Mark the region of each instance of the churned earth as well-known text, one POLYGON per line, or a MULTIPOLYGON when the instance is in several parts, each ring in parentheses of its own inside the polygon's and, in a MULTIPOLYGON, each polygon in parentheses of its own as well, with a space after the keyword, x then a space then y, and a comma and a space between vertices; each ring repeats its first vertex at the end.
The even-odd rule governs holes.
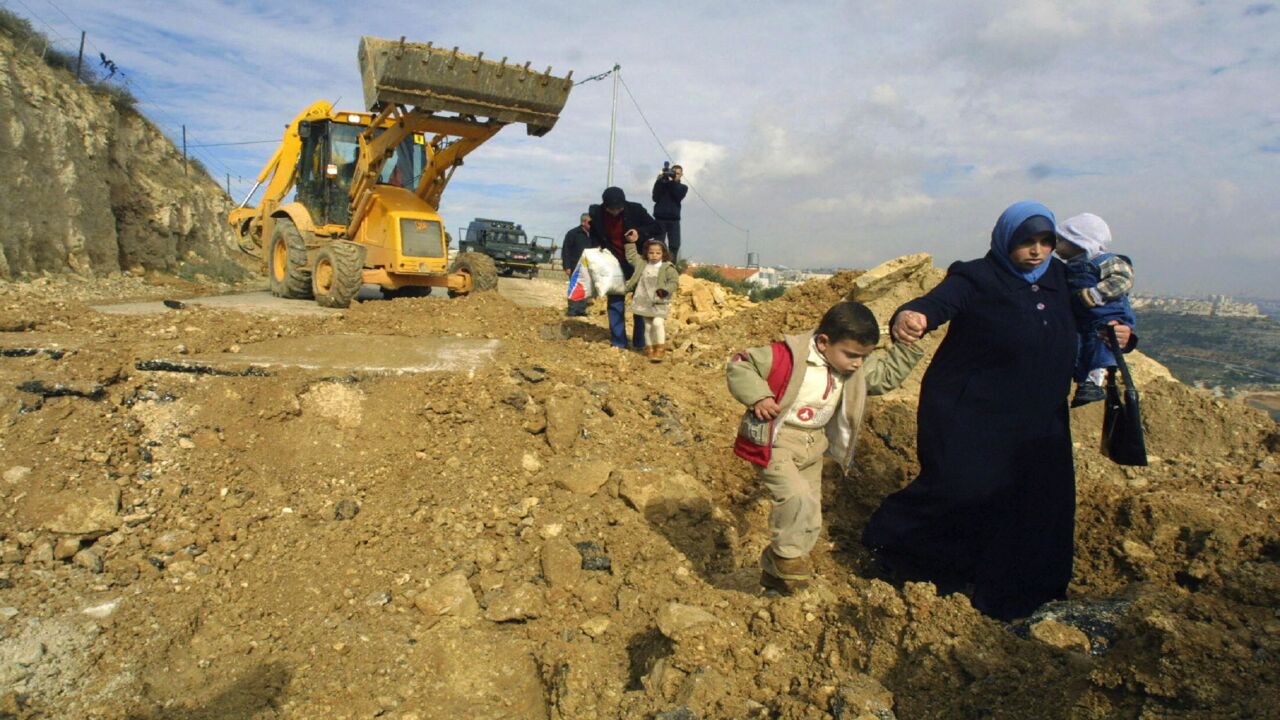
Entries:
POLYGON ((827 532, 817 554, 820 581, 793 597, 761 593, 754 563, 766 540, 767 497, 730 448, 740 410, 724 388, 723 361, 734 350, 812 328, 826 307, 852 293, 882 317, 941 278, 927 256, 909 256, 865 274, 846 272, 758 306, 686 279, 673 320, 672 357, 663 365, 608 347, 602 305, 586 319, 565 320, 558 285, 520 287, 521 305, 504 294, 365 301, 343 311, 287 314, 190 301, 208 288, 135 278, 0 284, 0 717, 35 718, 860 718, 1263 718, 1280 716, 1280 434, 1266 413, 1178 384, 1158 364, 1134 354, 1153 462, 1149 468, 1117 468, 1097 452, 1101 408, 1074 410, 1079 503, 1077 557, 1071 598, 1010 627, 982 617, 962 594, 939 598, 928 583, 896 587, 872 578, 857 537, 878 501, 913 477, 918 368, 903 389, 873 401, 853 473, 825 477, 827 532), (181 299, 183 307, 130 315, 91 309, 115 302, 181 299), (328 362, 304 362, 316 347, 328 362))

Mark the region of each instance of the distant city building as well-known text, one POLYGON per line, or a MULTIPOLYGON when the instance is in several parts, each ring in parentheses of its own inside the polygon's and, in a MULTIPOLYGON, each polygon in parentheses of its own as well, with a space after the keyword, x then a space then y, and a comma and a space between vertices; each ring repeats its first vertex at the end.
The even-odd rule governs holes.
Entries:
POLYGON ((1239 302, 1225 295, 1213 295, 1206 299, 1183 298, 1133 295, 1130 301, 1135 310, 1145 310, 1164 313, 1218 317, 1241 317, 1262 318, 1266 317, 1255 303, 1239 302))
POLYGON ((732 281, 742 281, 757 287, 764 289, 776 287, 789 287, 813 280, 822 280, 830 278, 831 274, 784 268, 764 267, 742 267, 722 265, 703 264, 696 267, 705 267, 713 269, 720 273, 725 279, 732 281))

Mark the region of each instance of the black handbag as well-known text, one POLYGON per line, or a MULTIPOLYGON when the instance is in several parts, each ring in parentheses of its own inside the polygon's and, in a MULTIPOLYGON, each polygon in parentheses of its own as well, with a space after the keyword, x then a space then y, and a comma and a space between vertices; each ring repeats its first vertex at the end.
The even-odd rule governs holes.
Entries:
POLYGON ((1124 389, 1122 394, 1116 379, 1116 367, 1108 370, 1105 391, 1105 408, 1102 433, 1102 453, 1118 465, 1135 466, 1148 466, 1138 393, 1112 326, 1107 326, 1118 369, 1123 378, 1124 389))

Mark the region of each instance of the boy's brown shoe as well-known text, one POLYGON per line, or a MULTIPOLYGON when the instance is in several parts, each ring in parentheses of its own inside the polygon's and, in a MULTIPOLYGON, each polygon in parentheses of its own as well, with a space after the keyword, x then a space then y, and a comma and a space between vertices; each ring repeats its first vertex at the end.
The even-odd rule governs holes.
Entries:
POLYGON ((652 351, 649 355, 650 361, 654 363, 661 363, 665 357, 666 349, 665 344, 658 344, 652 347, 652 351))
POLYGON ((766 547, 762 553, 760 561, 761 571, 761 584, 767 588, 789 593, 806 587, 813 576, 813 568, 810 559, 806 556, 795 558, 781 558, 774 553, 771 547, 766 547))

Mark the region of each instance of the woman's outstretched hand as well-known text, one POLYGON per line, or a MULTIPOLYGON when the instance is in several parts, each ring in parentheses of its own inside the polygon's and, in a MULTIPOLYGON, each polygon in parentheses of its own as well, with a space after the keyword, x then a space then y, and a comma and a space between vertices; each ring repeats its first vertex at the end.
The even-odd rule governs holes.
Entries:
MULTIPOLYGON (((1128 346, 1131 336, 1131 330, 1130 326, 1122 324, 1119 321, 1113 320, 1107 324, 1114 328, 1119 350, 1122 350, 1128 346)), ((1105 330, 1099 334, 1105 339, 1108 339, 1105 330)))
POLYGON ((911 345, 922 338, 927 329, 927 317, 921 313, 908 310, 904 310, 895 316, 891 330, 891 334, 896 341, 911 345))

